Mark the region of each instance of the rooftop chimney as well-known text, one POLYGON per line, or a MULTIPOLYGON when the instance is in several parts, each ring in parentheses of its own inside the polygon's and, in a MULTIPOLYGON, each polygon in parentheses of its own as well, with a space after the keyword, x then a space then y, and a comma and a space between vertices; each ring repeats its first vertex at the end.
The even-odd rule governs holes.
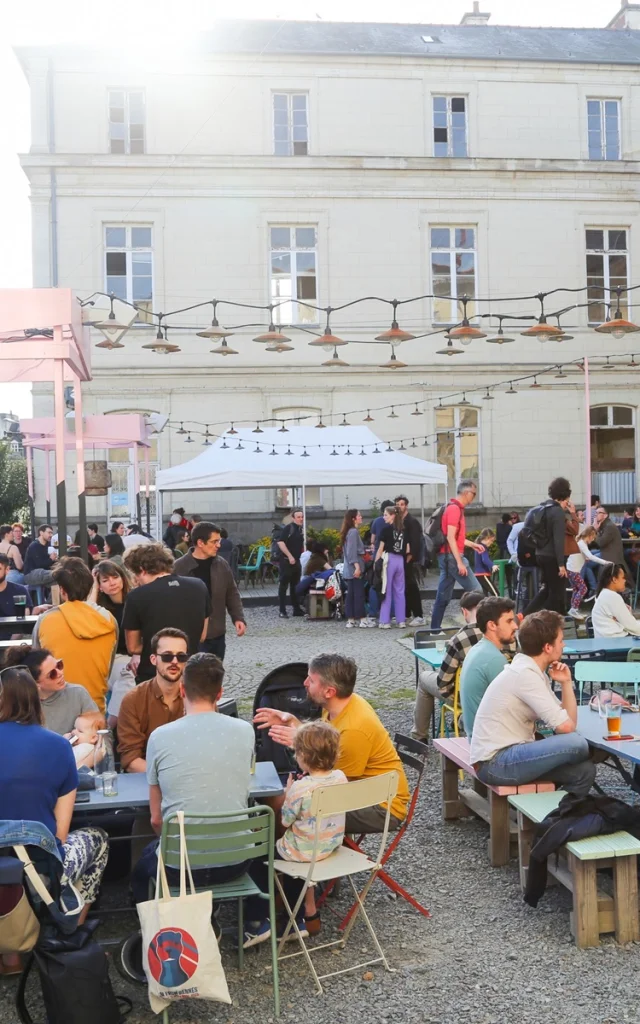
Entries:
POLYGON ((484 13, 479 10, 479 0, 474 0, 472 12, 465 13, 462 18, 460 23, 461 25, 474 26, 486 25, 491 17, 491 13, 484 13))
POLYGON ((622 5, 620 10, 611 20, 606 27, 607 29, 620 30, 640 30, 640 3, 629 3, 628 0, 622 0, 622 5))

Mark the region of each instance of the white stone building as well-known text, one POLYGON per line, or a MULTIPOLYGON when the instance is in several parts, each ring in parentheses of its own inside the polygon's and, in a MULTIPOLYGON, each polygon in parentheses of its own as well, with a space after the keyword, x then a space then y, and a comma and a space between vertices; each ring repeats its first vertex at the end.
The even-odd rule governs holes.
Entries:
MULTIPOLYGON (((94 380, 85 388, 87 412, 155 411, 171 420, 158 442, 157 460, 165 468, 200 452, 206 424, 216 434, 232 421, 254 427, 256 419, 311 415, 338 424, 346 411, 372 409, 373 429, 385 440, 416 438, 420 456, 449 462, 451 477, 478 476, 480 502, 487 510, 527 505, 544 496, 549 478, 561 473, 571 478, 578 501, 586 496, 584 375, 575 365, 540 377, 541 389, 497 387, 493 401, 482 401, 487 386, 588 355, 592 361, 593 469, 618 474, 595 479, 605 501, 636 500, 638 376, 630 367, 602 368, 605 355, 640 353, 640 335, 617 341, 591 329, 606 316, 602 287, 639 285, 640 4, 625 5, 610 25, 597 31, 491 26, 476 5, 460 26, 223 21, 173 60, 132 58, 90 47, 21 48, 17 51, 32 91, 32 145, 21 161, 32 187, 34 286, 69 285, 85 295, 104 289, 161 313, 217 298, 219 323, 237 331, 227 342, 239 353, 223 360, 197 332, 211 322, 211 306, 167 318, 168 337, 181 351, 164 357, 143 348, 155 335, 142 325, 130 329, 120 350, 93 349, 94 380), (556 288, 584 288, 590 291, 549 297, 547 310, 589 302, 561 319, 573 339, 544 345, 519 335, 529 322, 502 326, 516 341, 503 347, 479 339, 453 359, 436 353, 446 344, 442 333, 406 342, 396 352, 407 368, 382 369, 392 350, 372 339, 391 324, 391 308, 371 301, 333 314, 330 327, 350 344, 337 352, 348 367, 322 367, 330 356, 293 326, 291 351, 272 353, 251 339, 268 328, 268 314, 221 302, 263 304, 292 296, 333 308, 363 296, 471 295, 483 299, 469 313, 536 314, 537 301, 502 301, 556 288)), ((283 458, 282 493, 172 494, 164 505, 269 520, 276 506, 291 501, 283 458)), ((459 302, 428 298, 399 309, 400 326, 418 336, 460 321, 459 302)), ((132 472, 114 453, 117 481, 109 500, 89 499, 89 518, 133 515, 132 472)), ((329 512, 388 495, 325 488, 309 492, 310 501, 329 512)), ((279 323, 323 331, 324 316, 293 302, 280 308, 279 323)), ((36 414, 51 407, 45 388, 37 393, 36 414)), ((494 338, 498 321, 475 321, 494 338)), ((44 505, 39 467, 37 507, 44 505)))

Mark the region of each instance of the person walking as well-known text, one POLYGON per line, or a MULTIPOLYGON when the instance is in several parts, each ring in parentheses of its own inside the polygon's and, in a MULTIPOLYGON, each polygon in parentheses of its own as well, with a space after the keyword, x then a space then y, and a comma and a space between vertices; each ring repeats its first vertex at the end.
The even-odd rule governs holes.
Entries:
POLYGON ((566 605, 565 589, 568 576, 565 561, 566 512, 569 503, 571 488, 569 481, 561 476, 551 481, 548 490, 549 498, 527 514, 524 530, 530 530, 530 537, 535 549, 536 564, 539 570, 542 584, 538 593, 524 610, 525 617, 544 608, 565 615, 566 605))
POLYGON ((444 541, 438 554, 440 576, 431 619, 431 629, 440 629, 446 608, 451 599, 456 581, 464 591, 481 591, 481 587, 464 555, 464 548, 468 547, 475 551, 481 552, 481 546, 467 539, 464 509, 476 499, 477 487, 473 480, 461 480, 457 489, 457 496, 448 503, 442 515, 441 525, 444 541))
POLYGON ((383 583, 384 597, 380 611, 379 628, 390 629, 391 609, 393 603, 398 628, 405 628, 405 557, 407 549, 407 538, 402 526, 402 519, 396 506, 386 507, 384 514, 385 525, 381 531, 376 561, 386 555, 386 563, 383 567, 383 583), (384 584, 386 575, 386 587, 384 584))
POLYGON ((191 547, 188 552, 176 560, 173 569, 175 575, 200 579, 207 588, 211 603, 211 607, 206 638, 200 642, 199 651, 217 655, 223 662, 226 650, 226 616, 228 611, 238 637, 242 637, 246 631, 246 621, 240 595, 229 564, 219 553, 222 540, 220 527, 210 522, 201 522, 195 525, 191 536, 191 547))
POLYGON ((376 624, 366 616, 364 592, 364 545, 358 528, 362 522, 362 516, 358 509, 349 509, 345 514, 341 530, 341 538, 343 557, 343 577, 347 586, 345 609, 347 628, 352 628, 358 624, 362 629, 376 624))
POLYGON ((287 618, 286 595, 289 588, 293 616, 303 616, 304 612, 300 605, 296 589, 301 577, 300 557, 304 549, 304 542, 303 527, 304 516, 301 508, 296 507, 291 510, 291 520, 281 531, 277 540, 279 571, 280 582, 278 591, 279 605, 279 614, 281 618, 287 618))
POLYGON ((395 505, 399 509, 402 520, 402 527, 407 537, 407 553, 405 559, 405 601, 407 618, 411 617, 408 625, 415 626, 423 626, 425 622, 422 606, 418 576, 418 563, 422 541, 422 526, 419 520, 408 512, 409 502, 405 495, 399 495, 395 500, 395 505))
POLYGON ((188 653, 197 653, 200 644, 207 636, 211 604, 208 591, 202 580, 173 575, 174 557, 161 542, 131 547, 125 554, 125 567, 135 578, 137 585, 127 596, 122 623, 125 632, 128 654, 140 656, 136 674, 137 683, 154 677, 155 671, 150 659, 152 637, 165 627, 176 627, 188 636, 188 653))

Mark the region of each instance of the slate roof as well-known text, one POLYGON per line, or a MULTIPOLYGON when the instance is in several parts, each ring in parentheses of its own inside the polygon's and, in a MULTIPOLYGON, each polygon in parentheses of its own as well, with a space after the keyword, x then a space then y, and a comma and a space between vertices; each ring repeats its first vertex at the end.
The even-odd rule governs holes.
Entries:
POLYGON ((206 31, 198 49, 210 53, 305 55, 337 55, 433 57, 451 59, 533 61, 579 63, 640 64, 640 31, 601 29, 492 26, 330 22, 326 21, 244 20, 218 21, 212 30, 206 31), (433 38, 434 42, 424 42, 424 36, 433 38))

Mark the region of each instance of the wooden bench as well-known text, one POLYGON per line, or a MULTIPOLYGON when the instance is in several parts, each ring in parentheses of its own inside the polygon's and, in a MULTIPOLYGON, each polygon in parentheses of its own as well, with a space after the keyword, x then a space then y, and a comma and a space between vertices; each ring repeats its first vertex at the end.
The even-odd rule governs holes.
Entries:
POLYGON ((317 620, 324 619, 329 619, 331 616, 331 611, 329 601, 323 590, 311 590, 308 592, 309 604, 309 618, 317 620))
MULTIPOLYGON (((577 946, 581 948, 599 945, 601 934, 614 932, 619 944, 640 940, 640 927, 638 903, 637 858, 640 853, 640 841, 625 831, 568 842, 557 854, 548 858, 547 866, 549 874, 568 889, 573 895, 573 911, 571 917, 571 929, 577 946), (613 869, 613 891, 611 895, 598 886, 597 871, 606 868, 613 869)), ((534 827, 556 808, 565 793, 520 794, 509 796, 508 801, 517 811, 520 880, 523 890, 526 885, 534 827)))
POLYGON ((509 862, 512 837, 514 848, 517 841, 517 826, 510 821, 508 796, 520 793, 534 794, 538 792, 554 792, 555 784, 547 782, 533 783, 517 787, 509 786, 487 786, 479 780, 471 764, 469 742, 466 737, 434 740, 434 747, 441 753, 442 775, 442 811, 444 821, 454 820, 472 813, 488 823, 490 828, 489 849, 490 862, 494 866, 503 866, 509 862), (472 777, 473 789, 459 788, 459 769, 472 777))

